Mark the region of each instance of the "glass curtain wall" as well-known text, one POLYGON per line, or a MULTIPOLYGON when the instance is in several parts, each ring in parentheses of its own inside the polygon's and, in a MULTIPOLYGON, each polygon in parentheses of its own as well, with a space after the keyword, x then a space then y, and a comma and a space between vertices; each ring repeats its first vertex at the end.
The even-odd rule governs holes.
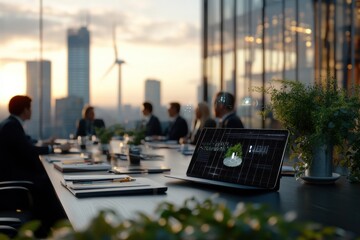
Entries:
POLYGON ((206 55, 203 60, 206 67, 206 72, 203 74, 206 75, 207 81, 207 99, 203 99, 206 101, 211 102, 217 90, 221 89, 222 80, 221 79, 221 51, 222 47, 221 40, 221 28, 220 5, 221 5, 219 0, 207 0, 207 8, 204 12, 204 17, 206 17, 207 26, 203 26, 206 28, 207 32, 206 36, 207 46, 202 46, 206 48, 206 55))
POLYGON ((234 39, 235 31, 234 26, 235 28, 234 13, 235 13, 234 9, 236 2, 235 0, 223 0, 223 22, 222 20, 223 30, 223 72, 222 76, 223 80, 223 89, 234 94, 236 90, 235 71, 234 61, 235 53, 234 48, 235 50, 235 43, 234 39))
POLYGON ((253 1, 243 0, 238 0, 236 8, 236 16, 235 20, 237 24, 236 33, 236 42, 237 62, 236 66, 237 78, 236 77, 237 85, 237 110, 245 126, 251 128, 260 128, 262 119, 260 115, 256 114, 261 103, 262 95, 251 91, 253 86, 258 86, 262 84, 263 62, 263 36, 262 1, 260 0, 253 1))
POLYGON ((203 99, 210 102, 215 91, 223 90, 234 93, 237 100, 237 112, 247 128, 275 128, 280 127, 270 114, 265 120, 258 114, 264 105, 269 102, 269 98, 250 89, 256 86, 265 86, 273 79, 285 79, 303 82, 307 84, 325 81, 329 76, 337 78, 340 86, 349 89, 360 84, 360 0, 203 0, 203 10, 204 26, 208 31, 203 40, 206 53, 203 60, 205 67, 204 76, 208 77, 208 82, 204 81, 204 86, 208 91, 208 99, 203 99))

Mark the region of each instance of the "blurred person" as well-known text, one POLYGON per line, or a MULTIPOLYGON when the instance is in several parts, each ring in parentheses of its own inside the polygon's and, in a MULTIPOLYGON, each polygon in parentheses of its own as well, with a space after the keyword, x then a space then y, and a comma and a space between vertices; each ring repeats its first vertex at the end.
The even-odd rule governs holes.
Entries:
POLYGON ((244 126, 240 118, 236 115, 235 108, 235 99, 233 95, 230 93, 221 91, 216 94, 214 103, 214 107, 215 115, 219 120, 219 127, 224 128, 244 128, 244 126))
POLYGON ((170 123, 167 129, 166 134, 167 140, 173 140, 179 142, 179 139, 187 136, 188 132, 188 126, 186 120, 182 117, 180 115, 180 111, 181 105, 177 102, 171 102, 169 105, 168 112, 170 119, 170 123))
MULTIPOLYGON (((31 98, 27 96, 18 95, 11 98, 8 105, 10 116, 0 123, 0 181, 26 180, 34 183, 34 189, 32 189, 34 200, 34 216, 42 221, 42 226, 37 232, 42 236, 47 234, 51 226, 58 220, 66 217, 60 204, 55 194, 53 187, 39 158, 39 155, 48 154, 53 152, 53 148, 51 145, 43 146, 38 146, 34 145, 34 141, 25 133, 23 126, 24 122, 31 119, 32 110, 31 105, 31 98)), ((70 149, 70 144, 59 145, 61 150, 66 151, 70 149)))
POLYGON ((195 110, 195 119, 192 131, 191 132, 190 139, 190 143, 195 145, 199 137, 201 130, 205 127, 211 127, 215 128, 216 126, 216 121, 210 117, 210 111, 207 103, 205 102, 199 102, 195 110))
POLYGON ((162 131, 160 122, 158 118, 151 112, 153 112, 153 108, 152 104, 148 102, 144 102, 142 111, 144 118, 144 122, 145 136, 158 136, 162 135, 162 131))
POLYGON ((101 119, 96 119, 95 116, 95 112, 94 107, 89 105, 85 105, 82 110, 82 119, 79 120, 77 126, 76 137, 81 136, 89 136, 96 135, 96 128, 105 128, 105 124, 103 120, 101 119))

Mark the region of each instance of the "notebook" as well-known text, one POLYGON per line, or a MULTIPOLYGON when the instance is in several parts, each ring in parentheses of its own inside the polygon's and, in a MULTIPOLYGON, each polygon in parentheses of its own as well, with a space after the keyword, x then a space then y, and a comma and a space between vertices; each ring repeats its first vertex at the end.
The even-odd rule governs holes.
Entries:
POLYGON ((170 171, 172 170, 168 167, 163 165, 159 165, 147 164, 141 163, 143 164, 136 165, 122 166, 124 167, 116 166, 112 167, 112 169, 108 171, 117 174, 131 174, 150 173, 161 173, 170 171))
POLYGON ((75 197, 80 198, 90 197, 105 196, 113 196, 139 194, 162 194, 167 191, 167 187, 152 180, 147 178, 134 178, 128 175, 113 175, 72 175, 64 176, 64 180, 61 181, 61 184, 71 192, 75 197))
POLYGON ((182 176, 176 175, 166 175, 166 177, 186 180, 201 183, 241 189, 258 190, 268 190, 277 191, 279 188, 281 172, 284 156, 288 140, 289 132, 285 130, 261 129, 235 129, 213 128, 204 128, 201 133, 186 173, 182 176))
POLYGON ((96 171, 107 171, 111 169, 111 164, 106 162, 100 162, 90 161, 92 162, 85 161, 83 162, 75 160, 76 161, 58 162, 54 162, 53 164, 55 169, 59 170, 59 171, 64 173, 71 172, 77 172, 96 171))

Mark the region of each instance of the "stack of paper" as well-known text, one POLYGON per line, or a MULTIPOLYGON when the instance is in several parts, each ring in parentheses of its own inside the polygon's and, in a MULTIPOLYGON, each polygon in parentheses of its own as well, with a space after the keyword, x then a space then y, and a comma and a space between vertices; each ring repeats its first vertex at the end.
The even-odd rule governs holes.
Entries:
POLYGON ((107 171, 111 169, 111 164, 110 164, 106 162, 88 161, 82 160, 84 161, 78 160, 71 160, 64 162, 65 161, 59 162, 54 162, 54 168, 62 172, 74 172, 93 171, 107 171))
POLYGON ((63 181, 61 181, 62 185, 68 189, 73 195, 79 198, 84 197, 104 196, 115 195, 142 194, 156 194, 163 193, 168 189, 166 187, 146 178, 133 178, 128 175, 65 175, 63 181))
POLYGON ((164 142, 148 142, 145 144, 151 148, 165 148, 174 149, 178 149, 182 146, 175 141, 168 141, 164 142))
POLYGON ((89 157, 85 155, 77 154, 70 154, 66 155, 58 154, 53 154, 51 155, 46 155, 44 156, 46 161, 50 163, 59 162, 68 162, 73 161, 77 162, 81 161, 84 162, 84 161, 89 159, 89 157))

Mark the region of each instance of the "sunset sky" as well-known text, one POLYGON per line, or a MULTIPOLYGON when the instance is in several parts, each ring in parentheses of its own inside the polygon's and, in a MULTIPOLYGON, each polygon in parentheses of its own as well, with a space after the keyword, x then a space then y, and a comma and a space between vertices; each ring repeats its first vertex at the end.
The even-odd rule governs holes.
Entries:
MULTIPOLYGON (((119 57, 127 62, 122 68, 123 90, 122 102, 126 104, 140 105, 144 99, 144 81, 149 78, 161 80, 162 84, 162 104, 166 105, 169 101, 179 101, 185 104, 196 104, 196 88, 200 82, 201 75, 200 56, 201 15, 200 0, 60 0, 43 0, 43 9, 44 29, 43 58, 52 61, 52 95, 53 99, 67 96, 67 73, 66 30, 70 28, 77 28, 87 23, 91 36, 91 93, 91 103, 96 106, 116 106, 117 100, 117 69, 115 68, 105 79, 101 79, 105 72, 115 60, 112 38, 112 28, 115 23, 117 27, 117 42, 119 57)), ((25 94, 25 85, 26 81, 25 60, 35 60, 39 58, 39 0, 0 0, 0 107, 5 107, 10 97, 16 94, 25 94)))

